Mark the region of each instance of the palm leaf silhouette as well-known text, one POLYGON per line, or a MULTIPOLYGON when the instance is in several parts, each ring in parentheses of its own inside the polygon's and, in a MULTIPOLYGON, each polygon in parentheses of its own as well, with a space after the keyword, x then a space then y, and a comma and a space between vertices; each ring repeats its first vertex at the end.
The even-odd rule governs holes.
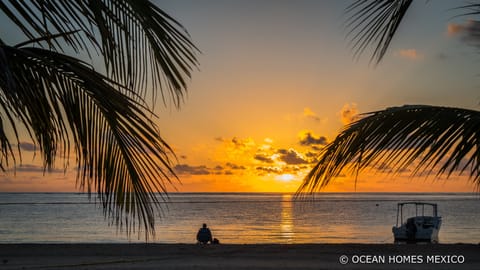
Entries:
POLYGON ((77 185, 90 193, 95 192, 103 205, 104 213, 114 223, 130 233, 137 228, 144 227, 146 239, 154 233, 155 210, 160 209, 159 201, 176 176, 172 168, 173 151, 160 135, 153 109, 157 93, 161 94, 166 104, 170 97, 175 106, 179 106, 186 92, 186 82, 190 78, 192 69, 198 65, 195 55, 198 51, 184 28, 176 20, 148 1, 144 0, 63 1, 43 0, 26 1, 0 1, 0 9, 26 36, 27 40, 12 47, 4 39, 0 39, 0 168, 4 170, 17 162, 12 144, 17 142, 20 155, 19 134, 22 126, 38 147, 46 170, 53 169, 57 155, 65 155, 64 166, 68 167, 68 156, 74 147, 78 169, 77 185), (73 54, 100 55, 104 62, 105 74, 100 73, 87 63, 67 54, 73 50, 73 54), (146 102, 147 89, 153 89, 153 102, 146 102))
POLYGON ((191 75, 191 70, 198 64, 194 52, 198 50, 191 41, 186 31, 178 22, 149 1, 145 0, 127 0, 117 1, 113 0, 95 1, 82 0, 76 1, 55 1, 49 0, 35 1, 12 1, 8 3, 0 2, 0 8, 21 30, 29 39, 33 40, 39 37, 50 37, 60 33, 73 33, 62 37, 63 43, 57 39, 51 39, 36 44, 58 51, 64 51, 63 45, 68 45, 77 52, 84 50, 89 53, 100 52, 104 60, 108 76, 143 95, 150 86, 155 92, 162 88, 163 102, 167 102, 165 94, 169 93, 175 105, 179 106, 186 90, 186 81, 191 75))
POLYGON ((320 160, 305 178, 298 192, 320 190, 332 182, 345 168, 357 173, 368 168, 393 169, 394 174, 406 170, 413 166, 412 174, 427 173, 437 170, 437 175, 444 175, 449 176, 455 172, 461 173, 468 171, 470 179, 480 189, 480 112, 471 110, 455 108, 420 105, 411 105, 391 108, 381 111, 364 114, 363 118, 346 126, 338 136, 321 151, 320 160))
POLYGON ((413 0, 385 0, 375 1, 357 0, 346 8, 346 13, 351 14, 345 23, 348 30, 348 35, 352 36, 350 44, 354 52, 354 57, 357 58, 365 51, 370 44, 374 43, 374 49, 370 61, 376 65, 382 60, 400 24, 413 0))
MULTIPOLYGON (((78 163, 78 184, 89 191, 96 190, 107 214, 120 225, 125 225, 131 230, 129 216, 136 217, 147 229, 146 233, 153 233, 154 211, 158 201, 155 192, 159 191, 166 192, 165 181, 169 182, 174 175, 170 162, 172 150, 161 138, 155 124, 147 116, 151 111, 142 103, 125 95, 118 89, 123 87, 95 71, 85 63, 77 59, 51 51, 38 48, 15 48, 1 45, 0 52, 8 61, 7 69, 10 73, 2 73, 0 80, 2 92, 0 106, 9 123, 2 123, 0 134, 4 134, 6 124, 18 129, 15 119, 20 119, 31 135, 33 140, 38 142, 46 167, 50 168, 61 150, 65 156, 69 154, 70 141, 74 142, 78 163), (63 145, 63 149, 58 148, 63 145)), ((7 136, 0 136, 2 151, 2 163, 11 156, 10 141, 7 136)))
MULTIPOLYGON (((353 51, 354 58, 358 59, 365 51, 369 46, 373 46, 373 52, 370 58, 370 63, 377 65, 381 62, 387 51, 400 25, 411 6, 413 0, 356 0, 345 9, 345 13, 349 16, 346 21, 345 25, 347 30, 347 35, 350 39, 349 43, 353 51)), ((454 8, 463 11, 460 15, 476 15, 480 14, 480 3, 472 3, 465 5, 454 8)))

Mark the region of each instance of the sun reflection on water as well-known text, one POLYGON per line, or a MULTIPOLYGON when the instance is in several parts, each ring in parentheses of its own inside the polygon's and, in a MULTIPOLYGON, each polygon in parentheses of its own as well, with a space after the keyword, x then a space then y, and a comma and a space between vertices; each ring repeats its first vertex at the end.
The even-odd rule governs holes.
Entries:
POLYGON ((284 241, 288 242, 292 242, 294 239, 295 234, 294 232, 294 228, 292 210, 292 195, 288 194, 283 194, 282 199, 282 204, 281 221, 280 225, 281 233, 281 237, 284 241))

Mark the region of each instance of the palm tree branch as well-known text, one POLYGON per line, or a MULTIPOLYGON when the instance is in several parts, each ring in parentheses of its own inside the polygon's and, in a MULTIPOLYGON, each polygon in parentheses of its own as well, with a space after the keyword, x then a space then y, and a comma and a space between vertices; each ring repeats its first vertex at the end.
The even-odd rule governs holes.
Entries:
MULTIPOLYGON (((159 90, 164 95, 163 91, 168 91, 173 99, 175 105, 179 106, 186 89, 186 79, 191 77, 191 70, 198 65, 195 54, 199 51, 192 42, 186 30, 174 19, 147 0, 112 0, 94 1, 90 0, 68 1, 32 0, 19 3, 14 2, 9 5, 0 3, 0 8, 25 34, 30 39, 35 39, 39 37, 51 36, 55 33, 78 31, 76 35, 63 36, 66 43, 77 51, 84 50, 89 54, 92 48, 101 51, 107 72, 109 77, 132 89, 136 89, 142 98, 148 89, 153 86, 153 92, 154 98, 159 90), (15 14, 19 14, 22 20, 16 18, 15 14)), ((61 50, 60 44, 56 40, 48 46, 54 50, 61 50)), ((42 46, 41 42, 37 43, 42 46)))
POLYGON ((0 1, 0 8, 11 21, 21 29, 22 32, 26 35, 28 39, 33 39, 36 35, 30 31, 29 26, 31 27, 33 31, 43 36, 43 35, 47 34, 42 30, 44 29, 38 24, 39 18, 35 14, 29 15, 27 11, 29 10, 22 7, 19 2, 13 1, 10 2, 13 7, 9 7, 4 1, 0 1), (27 22, 22 22, 17 16, 14 11, 16 9, 19 14, 27 22))
POLYGON ((64 38, 64 36, 69 35, 76 34, 80 31, 78 30, 74 30, 76 31, 72 31, 64 33, 60 33, 49 36, 42 36, 42 37, 29 40, 17 44, 14 46, 18 48, 31 44, 38 43, 44 41, 50 41, 59 38, 64 38))
POLYGON ((413 166, 412 176, 437 171, 436 175, 449 177, 456 172, 460 174, 470 169, 469 177, 478 189, 480 185, 480 112, 465 109, 420 105, 405 106, 390 108, 386 110, 363 114, 361 119, 345 127, 335 140, 328 144, 321 152, 319 161, 305 178, 298 192, 308 191, 313 192, 322 189, 330 183, 345 169, 349 169, 356 173, 367 169, 384 170, 390 169, 396 174, 406 170, 413 166))
MULTIPOLYGON (((78 165, 77 184, 89 192, 95 189, 100 200, 103 204, 105 213, 112 221, 121 226, 125 225, 128 232, 135 228, 131 225, 137 220, 144 226, 146 237, 154 232, 154 209, 159 208, 158 199, 155 192, 167 192, 166 184, 176 177, 171 167, 172 150, 160 136, 157 126, 147 115, 153 115, 144 102, 124 94, 129 89, 120 89, 120 85, 95 71, 87 64, 74 58, 55 52, 38 48, 0 46, 0 52, 7 56, 8 62, 1 68, 10 70, 12 77, 0 75, 1 100, 6 101, 3 110, 15 116, 10 119, 10 125, 16 126, 14 119, 18 119, 33 135, 34 141, 39 144, 39 149, 44 157, 44 166, 49 168, 54 165, 54 158, 59 150, 57 145, 64 145, 63 151, 68 155, 67 151, 71 140, 74 144, 78 165), (5 86, 13 85, 15 92, 5 86)), ((0 131, 0 143, 3 135, 0 131)))

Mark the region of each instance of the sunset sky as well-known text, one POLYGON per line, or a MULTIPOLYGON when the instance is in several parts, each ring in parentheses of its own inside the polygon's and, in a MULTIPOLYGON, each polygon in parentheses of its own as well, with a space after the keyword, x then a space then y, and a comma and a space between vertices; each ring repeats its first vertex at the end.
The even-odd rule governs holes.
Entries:
MULTIPOLYGON (((349 48, 344 23, 347 17, 343 10, 351 1, 225 1, 172 0, 157 1, 159 6, 183 24, 202 53, 198 55, 200 67, 193 75, 188 87, 189 95, 179 110, 158 100, 156 108, 161 135, 172 146, 179 160, 175 168, 181 182, 175 185, 177 191, 187 192, 294 192, 304 176, 314 164, 320 149, 327 143, 333 140, 344 124, 349 123, 357 113, 373 111, 406 104, 425 104, 460 107, 478 110, 480 102, 478 68, 480 61, 478 36, 471 35, 477 25, 467 17, 454 17, 462 11, 450 9, 462 3, 449 1, 415 1, 401 26, 383 61, 377 68, 369 64, 369 52, 355 62, 349 48)), ((46 175, 42 174, 40 155, 33 157, 31 144, 27 141, 23 144, 24 156, 15 176, 12 170, 0 177, 0 191, 75 191, 74 159, 65 173, 59 161, 59 169, 46 175)), ((367 192, 395 191, 406 192, 438 191, 442 192, 473 191, 474 187, 465 177, 453 175, 450 179, 433 182, 434 177, 413 179, 409 175, 387 176, 372 169, 359 175, 356 191, 367 192)), ((353 178, 346 172, 325 191, 355 191, 353 178)))

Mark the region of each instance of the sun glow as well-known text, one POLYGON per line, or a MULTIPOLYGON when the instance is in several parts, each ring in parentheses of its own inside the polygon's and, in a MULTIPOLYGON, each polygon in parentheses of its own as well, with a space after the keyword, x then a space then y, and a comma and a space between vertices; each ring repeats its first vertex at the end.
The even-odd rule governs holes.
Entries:
POLYGON ((281 174, 283 175, 279 175, 275 177, 276 179, 277 180, 287 182, 294 180, 294 175, 290 174, 281 174))

